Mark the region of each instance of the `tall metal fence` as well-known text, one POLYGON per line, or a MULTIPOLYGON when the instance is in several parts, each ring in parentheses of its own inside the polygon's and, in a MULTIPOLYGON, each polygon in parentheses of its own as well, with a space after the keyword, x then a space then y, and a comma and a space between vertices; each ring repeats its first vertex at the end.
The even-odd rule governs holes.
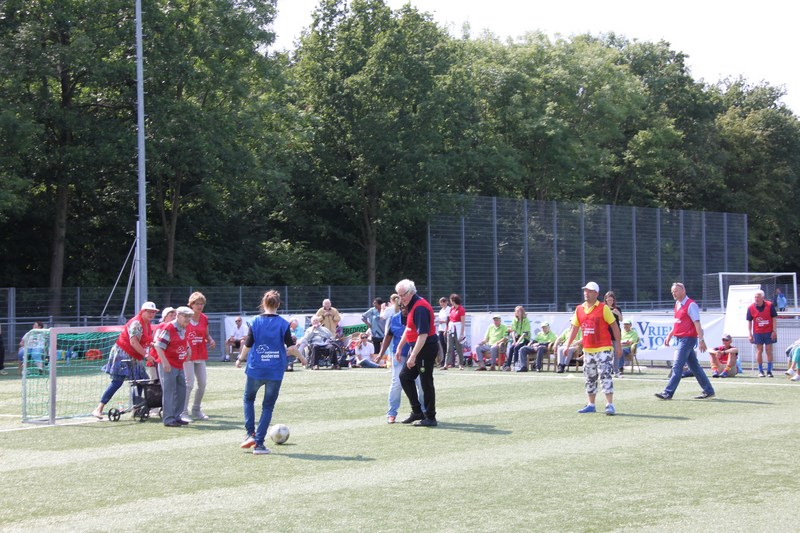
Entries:
POLYGON ((747 271, 747 218, 745 214, 721 213, 603 205, 576 204, 482 197, 457 199, 452 212, 440 215, 428 227, 428 285, 434 294, 458 292, 468 309, 505 309, 519 304, 535 310, 564 310, 582 299, 581 287, 588 280, 596 281, 603 291, 612 290, 628 307, 648 309, 672 306, 670 286, 673 281, 684 281, 690 294, 700 297, 704 274, 722 271, 747 271))

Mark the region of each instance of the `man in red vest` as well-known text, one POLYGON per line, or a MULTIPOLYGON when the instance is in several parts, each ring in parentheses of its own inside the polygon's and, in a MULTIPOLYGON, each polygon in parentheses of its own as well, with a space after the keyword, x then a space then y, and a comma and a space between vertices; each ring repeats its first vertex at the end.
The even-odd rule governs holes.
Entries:
POLYGON ((704 391, 694 399, 707 399, 715 396, 714 390, 698 359, 694 349, 698 342, 701 353, 707 351, 700 319, 699 306, 687 296, 685 286, 681 283, 675 282, 671 288, 671 293, 676 302, 674 313, 675 320, 672 331, 665 338, 664 345, 668 346, 674 336, 677 340, 677 349, 673 363, 672 374, 668 383, 663 392, 654 395, 661 400, 670 400, 674 394, 681 380, 684 366, 687 365, 704 391))
POLYGON ((406 367, 401 370, 399 378, 402 387, 411 404, 412 414, 401 423, 408 424, 414 422, 414 426, 437 427, 435 404, 435 392, 433 374, 439 347, 432 307, 426 300, 418 295, 413 281, 405 279, 397 283, 395 290, 403 306, 408 309, 406 328, 397 349, 402 351, 402 347, 406 342, 412 347, 406 362, 406 367), (419 376, 425 404, 425 413, 423 413, 415 382, 419 376))
POLYGON ((606 398, 605 414, 610 415, 616 414, 613 402, 613 362, 621 356, 621 349, 619 344, 620 336, 619 326, 614 315, 608 306, 598 301, 599 287, 596 282, 588 282, 583 288, 585 302, 577 307, 571 321, 571 327, 566 346, 571 346, 580 327, 582 333, 585 386, 589 402, 578 413, 596 413, 595 401, 597 390, 598 375, 606 398))
POLYGON ((765 377, 762 358, 763 351, 766 345, 767 365, 766 376, 772 378, 773 356, 773 345, 777 339, 777 334, 775 320, 777 313, 775 306, 770 302, 764 299, 764 291, 758 289, 754 296, 754 303, 749 306, 746 317, 748 321, 750 343, 756 345, 756 356, 759 372, 758 377, 765 377))

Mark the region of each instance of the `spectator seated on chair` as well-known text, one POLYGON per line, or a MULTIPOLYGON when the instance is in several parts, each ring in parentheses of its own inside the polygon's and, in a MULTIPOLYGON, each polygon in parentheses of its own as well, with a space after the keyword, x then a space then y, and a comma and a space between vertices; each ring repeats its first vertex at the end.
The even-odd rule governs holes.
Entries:
POLYGON ((712 377, 718 377, 724 378, 736 376, 737 372, 738 349, 732 345, 732 339, 729 334, 725 334, 722 338, 722 345, 708 351, 711 363, 712 377), (720 366, 725 365, 723 370, 720 373, 720 366))
POLYGON ((520 305, 515 308, 514 317, 511 326, 508 331, 511 336, 508 348, 508 356, 503 366, 503 370, 510 371, 512 364, 516 369, 520 368, 519 359, 519 350, 530 342, 531 330, 531 325, 523 306, 520 305))
POLYGON ((373 361, 373 357, 375 353, 373 343, 370 341, 367 333, 361 333, 359 340, 355 347, 355 365, 362 368, 378 368, 381 366, 373 361))
POLYGON ((637 332, 632 327, 632 321, 626 318, 623 322, 623 330, 621 333, 621 340, 622 356, 619 361, 619 368, 617 369, 620 373, 624 373, 624 365, 626 358, 631 355, 632 347, 639 343, 639 337, 637 332))
POLYGON ((551 344, 556 341, 556 334, 551 330, 548 322, 541 323, 541 329, 527 346, 521 348, 519 352, 520 362, 520 371, 528 366, 529 354, 536 353, 536 357, 534 365, 532 369, 538 372, 542 372, 542 365, 544 356, 548 353, 551 344))
POLYGON ((507 328, 501 324, 502 317, 496 314, 492 318, 494 323, 488 327, 484 338, 475 348, 476 357, 479 365, 476 371, 485 371, 487 368, 484 359, 484 353, 490 352, 490 363, 489 370, 494 371, 500 354, 505 351, 507 328))
POLYGON ((317 370, 319 367, 319 360, 321 356, 326 355, 330 357, 332 365, 335 369, 339 367, 338 361, 336 359, 336 349, 334 345, 334 337, 330 330, 321 325, 319 317, 315 316, 311 318, 311 326, 307 329, 303 338, 303 343, 310 348, 310 359, 309 363, 312 369, 317 370))
POLYGON ((577 334, 571 346, 564 346, 570 333, 571 326, 568 326, 556 340, 553 344, 553 353, 557 355, 558 360, 557 373, 564 373, 566 369, 570 364, 574 357, 577 357, 582 352, 582 329, 577 327, 577 334))
POLYGON ((225 343, 226 349, 223 361, 230 361, 230 357, 233 355, 234 351, 239 352, 241 348, 241 342, 246 339, 248 331, 246 326, 243 323, 241 316, 237 316, 234 321, 235 325, 230 336, 227 339, 225 343))

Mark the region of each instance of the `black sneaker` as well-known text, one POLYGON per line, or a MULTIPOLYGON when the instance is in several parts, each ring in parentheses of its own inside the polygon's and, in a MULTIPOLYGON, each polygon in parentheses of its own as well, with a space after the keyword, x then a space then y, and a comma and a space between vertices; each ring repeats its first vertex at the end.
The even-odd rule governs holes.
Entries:
POLYGON ((671 396, 664 392, 660 392, 662 393, 655 393, 655 395, 654 396, 662 400, 671 400, 672 398, 671 396))
POLYGON ((421 413, 417 414, 412 412, 409 416, 409 417, 405 419, 400 423, 405 424, 409 424, 416 421, 420 421, 424 419, 424 415, 421 413))
POLYGON ((774 377, 772 372, 770 371, 769 371, 766 373, 767 377, 772 378, 774 377))
POLYGON ((716 394, 712 392, 713 393, 702 392, 701 394, 694 397, 696 399, 706 399, 713 398, 716 394))
POLYGON ((438 426, 438 423, 436 419, 426 418, 423 419, 418 421, 413 424, 414 426, 419 427, 434 427, 438 426))

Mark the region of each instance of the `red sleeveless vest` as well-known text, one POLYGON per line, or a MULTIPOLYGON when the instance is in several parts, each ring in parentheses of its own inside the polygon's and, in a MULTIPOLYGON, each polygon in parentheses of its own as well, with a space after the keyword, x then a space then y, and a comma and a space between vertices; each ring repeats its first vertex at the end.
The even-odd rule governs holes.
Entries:
POLYGON ((673 336, 680 338, 691 337, 697 338, 697 330, 693 321, 688 314, 688 308, 694 301, 688 297, 686 302, 678 308, 676 302, 676 308, 674 312, 674 316, 675 320, 673 328, 673 336))
POLYGON ((146 353, 153 339, 153 334, 151 324, 143 320, 140 313, 127 322, 116 342, 119 347, 137 361, 140 361, 145 357, 135 350, 131 344, 129 333, 129 326, 135 321, 139 321, 142 326, 142 334, 139 340, 140 344, 144 348, 146 353))
POLYGON ((611 349, 613 345, 608 322, 607 324, 604 318, 605 303, 599 303, 587 313, 583 305, 579 305, 576 309, 576 314, 582 333, 583 347, 587 349, 593 349, 606 348, 611 349))

